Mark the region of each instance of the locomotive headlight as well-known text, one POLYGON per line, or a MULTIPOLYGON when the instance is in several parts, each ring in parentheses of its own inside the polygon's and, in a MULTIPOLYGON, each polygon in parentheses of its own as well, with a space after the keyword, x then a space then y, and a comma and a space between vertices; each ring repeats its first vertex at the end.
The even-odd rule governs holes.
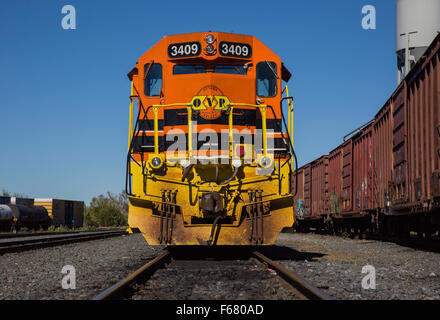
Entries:
POLYGON ((266 156, 262 157, 260 161, 260 165, 265 168, 268 168, 271 164, 272 162, 270 157, 266 156))
POLYGON ((206 34, 205 41, 209 44, 215 43, 214 42, 214 36, 212 34, 208 34, 207 36, 206 34))
POLYGON ((156 156, 152 158, 150 162, 152 167, 155 169, 157 169, 161 167, 162 165, 162 159, 159 157, 156 156))
POLYGON ((236 159, 232 161, 232 164, 234 168, 238 168, 242 166, 242 161, 240 159, 236 159))
POLYGON ((206 47, 206 52, 211 55, 213 54, 215 50, 213 45, 209 45, 207 46, 206 47))

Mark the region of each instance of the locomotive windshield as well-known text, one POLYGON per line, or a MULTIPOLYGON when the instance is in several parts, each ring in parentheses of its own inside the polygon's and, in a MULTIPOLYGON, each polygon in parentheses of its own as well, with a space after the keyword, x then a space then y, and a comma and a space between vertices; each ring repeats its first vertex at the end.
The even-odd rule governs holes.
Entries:
POLYGON ((162 85, 162 65, 157 63, 153 63, 150 68, 150 64, 146 63, 144 67, 145 80, 144 83, 144 92, 146 96, 157 97, 155 96, 160 96, 160 92, 162 85))
POLYGON ((263 61, 258 63, 256 68, 257 78, 257 95, 260 97, 272 97, 276 96, 277 92, 277 68, 276 63, 267 61, 263 61))

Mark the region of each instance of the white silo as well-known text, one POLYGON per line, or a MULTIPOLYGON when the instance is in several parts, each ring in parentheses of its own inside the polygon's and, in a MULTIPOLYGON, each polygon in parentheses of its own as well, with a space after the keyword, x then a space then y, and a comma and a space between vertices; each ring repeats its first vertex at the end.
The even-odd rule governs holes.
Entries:
POLYGON ((433 40, 440 31, 440 0, 397 0, 396 38, 396 50, 398 62, 398 84, 408 73, 412 67, 424 53, 433 40))

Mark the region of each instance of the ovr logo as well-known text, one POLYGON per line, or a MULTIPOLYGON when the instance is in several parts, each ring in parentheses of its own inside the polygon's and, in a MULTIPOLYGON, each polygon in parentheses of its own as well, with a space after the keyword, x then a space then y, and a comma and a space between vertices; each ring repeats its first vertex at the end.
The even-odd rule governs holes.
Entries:
POLYGON ((230 103, 229 99, 225 96, 213 95, 199 95, 193 97, 191 101, 192 106, 194 110, 200 111, 200 116, 205 119, 209 120, 213 120, 219 118, 222 110, 228 110, 230 103))

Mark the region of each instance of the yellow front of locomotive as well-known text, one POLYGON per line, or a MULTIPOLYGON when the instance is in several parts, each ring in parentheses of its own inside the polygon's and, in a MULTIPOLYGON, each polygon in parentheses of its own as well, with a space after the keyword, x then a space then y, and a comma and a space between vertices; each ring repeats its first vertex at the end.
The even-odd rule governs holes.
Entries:
POLYGON ((129 214, 129 226, 140 230, 150 245, 272 245, 282 229, 293 225, 291 182, 293 163, 293 146, 289 132, 293 132, 293 115, 289 115, 287 124, 282 112, 282 80, 287 81, 290 76, 281 59, 255 37, 224 33, 211 32, 166 36, 143 55, 129 74, 132 83, 129 148, 128 152, 126 189, 130 199, 129 214), (288 132, 283 133, 283 123, 288 132))

